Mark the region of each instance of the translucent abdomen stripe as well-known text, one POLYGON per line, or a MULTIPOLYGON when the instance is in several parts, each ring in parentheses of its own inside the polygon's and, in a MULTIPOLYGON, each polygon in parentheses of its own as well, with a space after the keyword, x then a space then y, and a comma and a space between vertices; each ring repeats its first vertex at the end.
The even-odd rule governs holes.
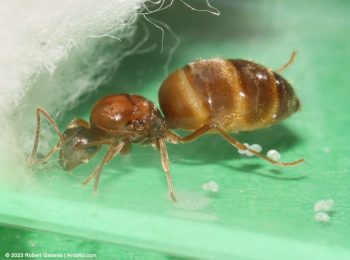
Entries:
POLYGON ((226 60, 220 59, 213 59, 209 60, 198 61, 184 67, 184 71, 189 83, 199 99, 203 101, 203 103, 211 117, 210 121, 218 123, 223 126, 228 124, 237 106, 235 98, 237 94, 233 85, 237 84, 235 79, 232 74, 232 70, 227 65, 226 60))
POLYGON ((253 128, 262 127, 270 121, 272 116, 275 112, 278 104, 276 89, 273 83, 274 79, 268 70, 260 65, 246 60, 231 60, 232 64, 235 66, 241 85, 241 95, 246 96, 245 101, 246 103, 244 116, 247 128, 253 128))

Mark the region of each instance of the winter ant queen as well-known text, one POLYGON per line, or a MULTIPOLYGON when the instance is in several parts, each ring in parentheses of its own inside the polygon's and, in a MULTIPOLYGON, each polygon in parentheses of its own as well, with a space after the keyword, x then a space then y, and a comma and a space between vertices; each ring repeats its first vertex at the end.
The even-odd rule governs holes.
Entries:
POLYGON ((238 149, 248 151, 261 158, 275 165, 284 166, 295 165, 305 160, 301 159, 290 162, 278 162, 245 146, 229 134, 241 131, 251 131, 269 126, 280 122, 299 110, 300 103, 291 85, 278 73, 285 69, 293 60, 295 56, 294 51, 289 61, 276 72, 251 61, 240 59, 213 59, 199 60, 191 63, 169 75, 162 84, 159 91, 159 101, 162 114, 154 104, 142 96, 131 94, 117 94, 104 97, 97 101, 92 109, 89 122, 82 119, 73 119, 62 133, 49 113, 43 108, 37 107, 37 125, 34 144, 29 161, 30 166, 35 162, 44 163, 48 161, 55 152, 59 152, 59 163, 63 170, 69 171, 81 164, 87 163, 100 149, 104 145, 108 147, 108 151, 93 172, 83 183, 84 186, 94 179, 93 191, 97 192, 101 172, 104 166, 118 154, 125 154, 129 152, 132 144, 152 145, 160 150, 162 166, 166 174, 170 199, 176 201, 170 173, 169 162, 165 141, 176 144, 190 142, 207 133, 213 133, 221 135, 225 140, 238 149), (59 141, 46 156, 40 159, 36 159, 40 133, 41 115, 46 117, 57 133, 59 141), (184 129, 192 132, 188 135, 182 138, 172 129, 184 129))

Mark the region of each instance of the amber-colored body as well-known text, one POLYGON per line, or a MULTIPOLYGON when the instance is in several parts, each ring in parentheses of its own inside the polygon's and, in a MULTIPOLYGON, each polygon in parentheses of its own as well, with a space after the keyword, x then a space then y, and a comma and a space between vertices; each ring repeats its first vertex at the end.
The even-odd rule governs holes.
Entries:
POLYGON ((213 123, 228 132, 249 131, 266 127, 279 122, 288 117, 299 109, 299 102, 290 84, 282 77, 273 71, 251 61, 241 60, 208 59, 210 60, 200 60, 187 65, 169 75, 160 88, 159 93, 160 106, 169 127, 191 130, 195 130, 209 123, 213 123))
MULTIPOLYGON (((231 132, 255 130, 279 122, 298 110, 299 102, 288 82, 275 72, 253 62, 244 60, 234 60, 212 59, 194 62, 171 74, 163 83, 159 92, 159 101, 164 117, 152 102, 141 96, 128 94, 120 94, 108 96, 98 100, 92 109, 89 122, 79 119, 74 119, 62 134, 53 119, 45 109, 38 107, 37 112, 37 127, 34 144, 29 164, 34 164, 38 145, 40 132, 40 114, 44 115, 54 128, 60 139, 59 143, 43 158, 36 161, 45 163, 55 152, 59 151, 59 163, 64 170, 70 170, 81 164, 86 163, 99 151, 102 145, 108 145, 108 150, 100 164, 96 167, 94 171, 82 184, 86 184, 95 178, 94 191, 97 191, 100 174, 104 166, 118 154, 124 154, 129 152, 132 144, 150 144, 160 150, 163 168, 166 174, 171 200, 176 201, 170 174, 169 161, 165 141, 173 143, 182 143, 191 141, 206 133, 218 133, 237 149, 246 150, 275 165, 288 166, 303 162, 303 158, 293 162, 277 162, 245 146, 227 133, 231 132), (171 128, 180 128, 194 131, 186 137, 180 137, 171 128)), ((283 68, 291 63, 291 59, 283 68)))
POLYGON ((105 139, 114 140, 128 140, 128 142, 146 144, 155 142, 159 138, 159 134, 165 132, 167 128, 164 120, 159 111, 153 103, 143 97, 136 95, 121 94, 117 95, 113 95, 102 98, 93 106, 90 118, 90 125, 92 132, 105 139))

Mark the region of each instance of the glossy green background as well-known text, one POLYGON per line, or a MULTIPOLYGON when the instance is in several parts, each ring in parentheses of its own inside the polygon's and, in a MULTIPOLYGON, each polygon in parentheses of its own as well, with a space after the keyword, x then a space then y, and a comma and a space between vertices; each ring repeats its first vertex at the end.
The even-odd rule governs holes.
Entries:
MULTIPOLYGON (((2 189, 0 193, 0 223, 15 225, 80 237, 88 241, 82 247, 80 239, 54 235, 65 246, 70 238, 75 241, 70 251, 96 251, 103 259, 107 250, 113 256, 128 257, 127 252, 141 252, 134 257, 162 258, 168 255, 217 259, 346 259, 350 259, 350 210, 349 206, 350 188, 348 149, 349 103, 349 39, 350 32, 349 1, 220 1, 215 5, 223 12, 219 17, 205 13, 195 13, 179 3, 153 17, 167 23, 181 40, 168 67, 170 71, 195 59, 211 57, 249 58, 272 68, 277 68, 287 61, 292 50, 298 50, 297 61, 282 74, 294 85, 302 103, 302 110, 284 123, 264 130, 236 135, 239 141, 263 145, 264 151, 274 148, 281 152, 284 161, 305 157, 305 165, 289 168, 276 168, 256 158, 242 157, 228 144, 218 136, 206 136, 193 143, 181 145, 168 145, 172 175, 179 202, 173 205, 167 198, 167 187, 158 152, 148 147, 134 147, 130 155, 116 158, 105 169, 102 176, 99 197, 91 197, 91 186, 82 188, 80 184, 102 158, 102 154, 69 175, 54 166, 37 172, 37 185, 23 191, 2 189), (329 223, 315 222, 313 205, 317 200, 331 198, 336 202, 329 223), (220 192, 209 195, 201 189, 202 184, 213 179, 219 184, 220 192), (138 249, 124 249, 120 245, 131 246, 138 249), (119 244, 115 248, 102 242, 119 244), (96 249, 96 244, 110 249, 96 249), (142 250, 155 250, 159 254, 142 250), (88 240, 99 240, 97 244, 88 240)), ((157 90, 164 76, 164 64, 175 41, 170 32, 166 30, 163 56, 159 54, 159 49, 127 58, 111 81, 94 94, 86 98, 78 108, 69 112, 61 124, 61 128, 74 117, 88 118, 89 109, 97 99, 107 94, 119 92, 137 93, 157 102, 157 90)), ((160 42, 161 33, 150 26, 151 37, 147 46, 160 42)), ((7 238, 0 247, 7 252, 17 250, 7 238)), ((48 238, 40 242, 41 250, 55 250, 48 238)), ((16 229, 0 228, 2 237, 21 232, 16 229)), ((28 241, 23 241, 29 251, 37 252, 39 247, 31 247, 28 241)), ((141 30, 138 36, 141 40, 145 33, 141 30)), ((38 232, 44 237, 49 235, 38 232)), ((65 249, 55 248, 59 252, 65 249)))

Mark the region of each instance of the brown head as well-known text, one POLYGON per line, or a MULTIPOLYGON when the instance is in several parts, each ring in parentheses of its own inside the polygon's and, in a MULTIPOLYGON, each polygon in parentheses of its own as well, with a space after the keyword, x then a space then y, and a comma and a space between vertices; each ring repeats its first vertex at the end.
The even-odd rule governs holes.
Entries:
POLYGON ((92 131, 102 138, 118 140, 119 139, 126 139, 129 141, 136 143, 151 143, 156 139, 163 136, 167 129, 165 122, 156 106, 150 101, 139 95, 119 94, 105 97, 99 100, 93 107, 90 118, 90 126, 92 131))
POLYGON ((88 129, 80 126, 68 128, 63 132, 63 140, 60 146, 59 153, 59 163, 62 169, 69 171, 81 164, 85 164, 98 152, 101 147, 100 145, 85 147, 87 148, 82 148, 84 145, 92 143, 100 140, 100 138, 94 134, 88 129))
POLYGON ((290 84, 280 75, 260 65, 250 61, 241 60, 209 59, 194 62, 187 65, 183 68, 175 71, 166 78, 159 91, 159 100, 160 106, 170 128, 179 128, 191 130, 195 130, 206 124, 215 123, 228 132, 247 131, 258 129, 280 122, 298 110, 299 102, 290 84))

